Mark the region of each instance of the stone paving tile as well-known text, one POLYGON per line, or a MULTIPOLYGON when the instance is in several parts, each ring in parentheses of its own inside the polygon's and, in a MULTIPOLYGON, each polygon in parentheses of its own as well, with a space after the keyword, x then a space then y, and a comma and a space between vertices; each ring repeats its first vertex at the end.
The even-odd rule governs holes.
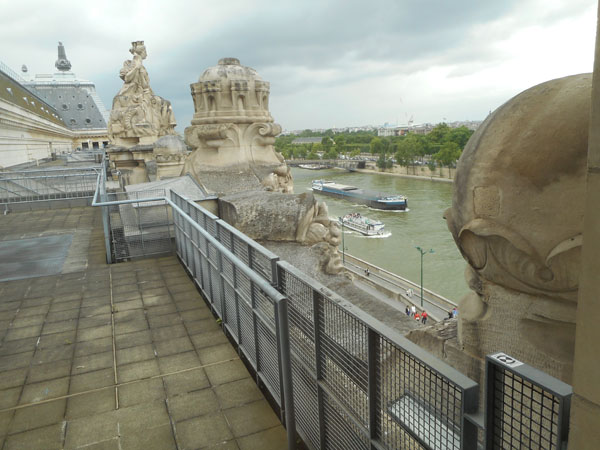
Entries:
POLYGON ((195 351, 188 351, 190 352, 180 353, 158 358, 159 367, 162 374, 170 373, 201 366, 200 361, 195 351))
POLYGON ((119 366, 117 370, 118 378, 119 382, 126 382, 143 379, 155 376, 160 374, 158 363, 155 359, 119 366))
POLYGON ((27 383, 29 384, 58 378, 67 377, 70 375, 71 367, 71 360, 67 359, 50 363, 40 364, 33 364, 30 368, 27 378, 27 383))
POLYGON ((71 394, 84 392, 108 386, 112 386, 114 383, 114 372, 112 368, 83 374, 71 376, 70 382, 69 393, 71 394))
POLYGON ((36 383, 26 384, 21 395, 19 403, 21 404, 25 404, 37 402, 63 396, 67 394, 69 389, 69 376, 57 379, 44 381, 36 383))
POLYGON ((239 360, 231 361, 206 367, 205 366, 205 371, 212 386, 216 386, 245 378, 250 376, 244 364, 239 360))
POLYGON ((201 362, 204 365, 212 364, 217 362, 229 360, 237 358, 237 353, 234 349, 230 344, 220 344, 222 345, 217 345, 203 348, 198 350, 198 354, 201 362))
POLYGON ((236 381, 220 385, 215 387, 214 391, 219 401, 219 403, 222 409, 227 409, 239 406, 259 400, 263 398, 263 395, 252 378, 245 378, 236 381))
POLYGON ((212 389, 205 389, 169 398, 169 408, 171 416, 174 420, 178 422, 195 417, 213 413, 221 409, 218 399, 212 389))
POLYGON ((65 399, 60 399, 55 401, 50 402, 18 409, 15 412, 9 433, 19 433, 25 431, 63 422, 67 400, 65 399))
POLYGON ((156 357, 153 346, 151 344, 142 345, 133 347, 129 347, 125 349, 117 350, 116 355, 117 365, 121 366, 132 363, 142 361, 153 359, 156 357))
POLYGON ((66 428, 65 449, 72 449, 86 445, 108 440, 115 438, 119 436, 117 411, 109 411, 103 413, 92 415, 69 421, 66 428))
POLYGON ((77 357, 82 356, 109 351, 112 351, 112 337, 107 337, 99 339, 77 343, 75 347, 75 351, 74 356, 77 357))
POLYGON ((131 406, 142 403, 165 399, 166 395, 162 378, 151 378, 138 382, 126 384, 118 388, 119 404, 123 407, 131 406))
POLYGON ((282 427, 278 426, 276 427, 240 438, 237 442, 239 446, 240 450, 254 450, 258 449, 263 450, 282 450, 287 449, 287 436, 285 431, 282 427))
POLYGON ((159 357, 162 357, 174 354, 187 352, 189 351, 193 351, 194 347, 189 337, 185 336, 182 337, 168 340, 155 343, 156 350, 159 357))
POLYGON ((245 436, 270 428, 280 425, 279 420, 266 400, 262 399, 258 401, 224 411, 224 413, 235 437, 245 436))
POLYGON ((77 375, 99 370, 113 367, 113 353, 111 348, 111 351, 76 357, 73 361, 72 375, 77 375))
POLYGON ((214 413, 216 414, 205 415, 187 420, 176 424, 178 441, 181 443, 182 447, 191 449, 207 447, 225 441, 230 440, 234 437, 225 418, 222 413, 214 413))
POLYGON ((136 346, 148 344, 152 343, 152 337, 151 333, 149 329, 125 334, 117 335, 115 338, 117 351, 118 350, 136 346))
POLYGON ((152 337, 155 342, 158 342, 179 337, 185 336, 187 335, 187 331, 183 324, 175 325, 157 328, 151 330, 152 337))
MULTIPOLYGON (((74 448, 85 446, 86 450, 144 448, 275 448, 286 439, 281 424, 274 428, 271 420, 275 415, 266 402, 202 298, 176 258, 172 256, 106 266, 99 210, 81 208, 67 211, 49 210, 25 221, 29 230, 20 230, 17 237, 59 234, 56 228, 70 222, 72 228, 85 227, 85 232, 75 232, 67 263, 61 275, 0 283, 0 409, 9 408, 0 414, 0 448, 74 448), (251 406, 249 424, 238 418, 234 411, 251 406), (116 388, 113 364, 113 331, 115 340, 118 382, 123 383, 116 388), (111 285, 114 305, 111 311, 111 285), (120 408, 116 410, 116 393, 120 408)), ((0 216, 0 230, 6 224, 0 216)), ((0 233, 0 241, 8 235, 0 233)))
POLYGON ((10 370, 0 371, 0 390, 18 386, 22 386, 25 382, 26 377, 29 370, 29 367, 22 367, 22 368, 10 370))
POLYGON ((177 448, 173 434, 171 424, 166 424, 153 428, 145 428, 135 432, 125 434, 121 440, 121 446, 120 448, 128 450, 142 450, 155 449, 168 450, 177 448))
POLYGON ((202 368, 198 368, 196 369, 190 370, 170 375, 164 376, 163 378, 165 382, 168 396, 173 397, 177 395, 204 389, 210 386, 207 376, 202 368))
POLYGON ((63 449, 63 423, 58 423, 52 425, 25 432, 8 436, 6 439, 3 450, 21 450, 25 449, 30 450, 44 450, 63 449))
POLYGON ((32 337, 10 341, 3 342, 0 348, 0 356, 12 355, 16 354, 30 351, 35 350, 37 343, 37 336, 32 337))
POLYGON ((114 388, 107 388, 88 393, 69 397, 67 401, 66 416, 65 416, 68 420, 72 420, 87 416, 93 415, 114 410, 116 406, 115 393, 114 388))

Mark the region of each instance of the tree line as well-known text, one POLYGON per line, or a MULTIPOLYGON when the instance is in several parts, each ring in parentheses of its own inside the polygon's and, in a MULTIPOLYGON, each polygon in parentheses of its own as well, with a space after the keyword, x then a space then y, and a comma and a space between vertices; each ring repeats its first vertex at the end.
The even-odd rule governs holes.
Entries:
POLYGON ((376 165, 381 168, 391 168, 394 162, 400 165, 407 166, 418 164, 423 164, 426 158, 431 166, 436 163, 441 166, 454 167, 473 131, 465 127, 452 128, 441 122, 429 134, 421 135, 410 133, 403 136, 378 137, 375 131, 366 131, 339 133, 335 134, 329 129, 324 133, 317 133, 310 130, 306 130, 296 135, 279 136, 276 140, 275 147, 287 159, 320 159, 319 154, 324 159, 337 159, 342 155, 348 158, 358 157, 363 153, 369 153, 373 155, 380 155, 376 165), (292 141, 299 137, 322 137, 321 142, 305 144, 293 145, 292 141))

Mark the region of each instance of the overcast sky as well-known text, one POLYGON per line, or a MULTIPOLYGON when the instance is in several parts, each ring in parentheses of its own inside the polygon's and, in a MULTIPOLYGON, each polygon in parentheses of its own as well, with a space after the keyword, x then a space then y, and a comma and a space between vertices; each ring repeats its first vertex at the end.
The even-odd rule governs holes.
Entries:
POLYGON ((243 65, 252 67, 271 84, 270 107, 274 120, 288 130, 397 123, 404 124, 412 117, 415 123, 484 119, 488 113, 524 89, 550 79, 592 70, 597 6, 595 0, 297 0, 145 1, 0 0, 0 59, 16 71, 25 63, 32 73, 53 73, 58 41, 63 42, 74 73, 96 83, 97 90, 108 109, 122 84, 118 74, 124 60, 129 59, 130 41, 144 40, 149 54, 145 62, 154 92, 172 102, 180 132, 189 125, 194 110, 189 85, 222 57, 237 57, 243 65))

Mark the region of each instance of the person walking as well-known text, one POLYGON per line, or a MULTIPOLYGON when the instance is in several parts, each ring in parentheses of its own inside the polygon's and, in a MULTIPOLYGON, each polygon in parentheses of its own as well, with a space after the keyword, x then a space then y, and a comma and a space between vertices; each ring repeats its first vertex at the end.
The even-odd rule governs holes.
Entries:
POLYGON ((410 316, 410 311, 408 306, 406 306, 405 311, 406 315, 409 316, 410 316))
POLYGON ((425 326, 428 317, 428 313, 427 315, 426 311, 423 311, 421 315, 421 320, 422 324, 424 324, 425 326))
POLYGON ((414 317, 416 313, 416 309, 415 305, 412 305, 411 308, 411 316, 413 316, 414 317))
POLYGON ((420 320, 420 316, 418 312, 417 312, 414 317, 417 322, 421 321, 420 320))

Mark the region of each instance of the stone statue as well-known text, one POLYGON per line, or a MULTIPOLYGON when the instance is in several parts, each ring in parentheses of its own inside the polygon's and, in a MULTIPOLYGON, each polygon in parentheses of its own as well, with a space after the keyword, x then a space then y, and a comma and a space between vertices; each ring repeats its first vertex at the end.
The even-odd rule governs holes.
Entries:
POLYGON ((185 131, 185 141, 193 150, 184 167, 184 171, 191 174, 213 192, 232 192, 246 190, 250 188, 265 189, 276 192, 292 193, 293 183, 290 170, 285 164, 282 157, 274 149, 275 138, 281 131, 280 125, 275 124, 268 107, 270 85, 260 77, 254 69, 241 65, 237 58, 222 58, 217 65, 204 71, 198 82, 191 85, 191 90, 195 111, 191 124, 185 131), (244 179, 244 183, 232 184, 231 175, 232 171, 240 175, 237 179, 244 179))
POLYGON ((154 94, 150 86, 148 74, 143 64, 143 60, 147 57, 146 49, 143 41, 134 41, 130 50, 134 59, 125 61, 120 72, 120 77, 124 82, 123 86, 114 98, 108 126, 109 137, 112 144, 126 147, 141 144, 152 144, 159 137, 164 135, 173 134, 176 123, 170 102, 154 94))
POLYGON ((220 217, 255 240, 293 242, 311 246, 317 252, 322 271, 331 274, 339 273, 343 268, 338 250, 341 234, 339 225, 328 217, 326 204, 316 202, 313 193, 293 194, 293 182, 290 170, 283 158, 274 148, 275 138, 281 131, 281 127, 275 123, 268 109, 270 84, 260 77, 254 69, 244 66, 235 58, 222 58, 216 66, 205 69, 198 82, 190 85, 195 111, 191 124, 185 131, 185 143, 193 149, 185 163, 183 173, 189 173, 209 192, 218 194, 220 217))
POLYGON ((481 358, 494 351, 503 351, 569 383, 571 379, 575 333, 575 319, 584 209, 586 162, 592 74, 582 74, 549 81, 524 91, 500 107, 482 124, 469 141, 459 161, 456 174, 452 207, 445 215, 450 230, 460 251, 468 263, 467 278, 473 292, 461 301, 459 309, 459 339, 465 350, 481 358))

